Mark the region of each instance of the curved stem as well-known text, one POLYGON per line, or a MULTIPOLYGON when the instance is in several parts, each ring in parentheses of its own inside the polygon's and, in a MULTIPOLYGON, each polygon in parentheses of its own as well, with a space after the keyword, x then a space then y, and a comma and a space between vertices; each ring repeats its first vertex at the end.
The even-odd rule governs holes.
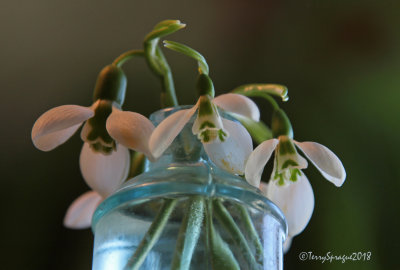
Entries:
POLYGON ((202 55, 197 51, 193 49, 188 46, 178 42, 170 41, 166 41, 165 39, 164 44, 165 47, 175 51, 181 53, 194 59, 198 62, 199 70, 200 73, 203 73, 207 75, 209 74, 209 67, 203 55, 202 55))
POLYGON ((161 103, 162 107, 168 107, 177 106, 178 104, 176 96, 175 91, 174 83, 171 70, 168 64, 166 59, 158 45, 158 39, 154 39, 144 43, 145 53, 146 59, 149 66, 153 73, 158 76, 161 80, 162 84, 162 88, 161 103))
POLYGON ((173 199, 166 199, 162 207, 148 230, 142 240, 135 252, 128 261, 126 266, 123 268, 126 270, 136 270, 140 268, 150 250, 151 250, 158 240, 172 212, 176 205, 177 200, 173 199))
POLYGON ((228 211, 224 206, 221 201, 217 199, 213 203, 213 208, 217 218, 225 228, 226 230, 230 232, 232 238, 236 243, 243 253, 243 255, 247 261, 249 265, 249 269, 255 270, 260 268, 262 266, 257 263, 245 238, 237 225, 228 211))
POLYGON ((270 103, 274 110, 275 110, 279 109, 279 105, 278 104, 275 100, 274 98, 267 94, 265 94, 261 95, 261 96, 270 103))
POLYGON ((142 50, 131 50, 122 54, 115 59, 112 64, 118 66, 116 67, 121 67, 126 61, 134 57, 138 56, 142 57, 145 56, 144 51, 142 50))
POLYGON ((245 228, 249 235, 251 241, 255 248, 256 254, 256 260, 260 263, 262 263, 263 259, 263 253, 264 255, 263 247, 260 240, 259 236, 251 219, 249 213, 246 208, 242 205, 237 204, 236 207, 237 208, 242 221, 245 228))

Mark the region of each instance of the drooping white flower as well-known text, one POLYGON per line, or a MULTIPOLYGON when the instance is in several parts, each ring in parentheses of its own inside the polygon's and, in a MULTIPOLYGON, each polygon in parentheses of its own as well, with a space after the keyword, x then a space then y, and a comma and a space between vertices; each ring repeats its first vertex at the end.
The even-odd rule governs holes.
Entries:
MULTIPOLYGON (((82 130, 81 137, 85 143, 81 153, 80 164, 84 179, 92 189, 97 189, 95 178, 100 175, 107 175, 110 167, 114 167, 113 171, 115 176, 107 180, 114 185, 115 183, 120 184, 124 181, 127 175, 125 168, 129 166, 129 153, 127 149, 122 146, 116 151, 117 146, 110 136, 104 132, 105 128, 105 121, 103 129, 101 126, 102 120, 107 117, 112 109, 112 102, 107 100, 97 100, 92 106, 86 107, 75 105, 65 105, 53 108, 41 115, 35 123, 32 130, 32 141, 37 148, 43 151, 48 151, 52 150, 66 141, 77 131, 82 124, 86 121, 85 126, 82 130), (106 160, 108 167, 98 162, 100 160, 106 160), (119 157, 121 156, 125 157, 122 161, 119 157), (109 161, 114 161, 120 164, 108 162, 109 161)), ((104 181, 102 179, 98 179, 100 183, 104 181)))
POLYGON ((208 95, 201 95, 195 106, 189 109, 181 110, 174 113, 162 121, 154 130, 149 141, 149 149, 152 155, 155 159, 159 158, 162 154, 171 144, 191 118, 197 111, 197 115, 192 128, 193 134, 197 136, 201 141, 207 154, 214 163, 221 168, 233 173, 240 174, 244 174, 244 165, 248 157, 252 150, 252 140, 246 129, 241 125, 235 122, 221 117, 218 111, 217 106, 225 110, 249 117, 256 121, 260 120, 258 108, 253 101, 244 96, 236 94, 224 94, 213 99, 208 95))
POLYGON ((251 154, 247 162, 245 172, 246 180, 251 184, 256 187, 260 186, 261 175, 264 167, 270 158, 275 151, 274 166, 270 181, 267 186, 262 188, 263 193, 283 211, 287 220, 289 229, 288 232, 290 238, 302 232, 310 220, 314 207, 314 196, 312 188, 306 176, 301 170, 307 167, 307 161, 297 153, 295 145, 300 149, 322 174, 325 178, 339 187, 343 184, 346 174, 342 163, 334 153, 323 145, 313 142, 298 142, 294 141, 287 136, 279 136, 278 139, 274 139, 268 140, 260 144, 251 154))

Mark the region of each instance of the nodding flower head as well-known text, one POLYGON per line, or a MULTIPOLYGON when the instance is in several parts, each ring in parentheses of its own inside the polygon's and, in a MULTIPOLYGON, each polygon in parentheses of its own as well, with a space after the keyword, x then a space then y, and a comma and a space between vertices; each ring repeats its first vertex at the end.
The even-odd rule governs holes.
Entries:
POLYGON ((200 96, 197 102, 192 108, 178 111, 174 113, 162 121, 155 129, 151 136, 149 143, 149 148, 154 158, 159 158, 166 149, 170 146, 173 141, 197 111, 192 129, 193 134, 197 136, 202 143, 205 150, 211 160, 219 167, 229 172, 242 175, 244 172, 245 163, 252 150, 252 140, 246 129, 240 124, 225 118, 221 117, 218 108, 254 119, 259 122, 259 111, 255 103, 248 98, 244 96, 236 94, 229 94, 221 95, 213 99, 206 93, 200 96))

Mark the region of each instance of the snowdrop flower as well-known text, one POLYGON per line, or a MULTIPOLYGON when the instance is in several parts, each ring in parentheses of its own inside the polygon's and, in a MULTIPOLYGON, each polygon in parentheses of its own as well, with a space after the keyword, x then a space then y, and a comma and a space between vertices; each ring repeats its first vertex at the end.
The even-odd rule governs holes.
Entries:
POLYGON ((161 122, 154 130, 149 141, 149 150, 155 159, 159 158, 162 154, 171 144, 183 128, 197 111, 197 115, 191 130, 201 141, 207 154, 214 163, 221 168, 233 173, 240 174, 244 174, 244 164, 252 150, 252 140, 246 129, 241 125, 235 122, 221 117, 218 111, 217 106, 225 110, 249 117, 256 121, 259 121, 259 111, 255 103, 248 98, 237 94, 225 94, 212 99, 213 93, 213 88, 212 83, 207 75, 201 74, 199 78, 201 82, 197 84, 200 89, 200 97, 195 106, 189 109, 179 111, 174 113, 161 122), (212 89, 209 91, 201 91, 203 89, 212 89))
MULTIPOLYGON (((79 128, 84 123, 81 133, 81 137, 84 143, 80 156, 80 166, 83 177, 89 186, 104 198, 121 185, 128 175, 130 160, 129 150, 124 146, 115 142, 106 129, 106 120, 111 117, 115 118, 126 114, 120 110, 124 100, 126 87, 126 78, 122 70, 114 65, 109 65, 104 68, 99 75, 96 85, 94 95, 94 102, 92 106, 86 107, 75 105, 65 105, 53 108, 41 115, 35 123, 32 130, 32 141, 37 148, 43 151, 50 151, 67 141, 79 128)), ((143 116, 137 114, 135 125, 140 131, 140 126, 147 126, 150 121, 143 116)), ((139 139, 143 140, 143 144, 147 146, 148 139, 141 137, 139 139)), ((142 148, 139 145, 138 150, 142 148)))
MULTIPOLYGON (((275 125, 275 132, 287 135, 282 135, 270 140, 265 141, 258 146, 250 155, 247 162, 245 172, 246 180, 251 184, 256 187, 260 186, 261 175, 266 164, 275 151, 274 166, 270 181, 268 185, 261 188, 264 194, 280 208, 284 213, 288 223, 288 236, 292 237, 302 232, 310 220, 314 207, 314 196, 312 188, 302 169, 307 168, 307 162, 303 157, 298 154, 295 144, 322 174, 326 179, 339 187, 343 184, 346 176, 345 170, 340 160, 331 150, 320 144, 313 142, 297 142, 292 139, 292 132, 290 127, 290 132, 278 132, 283 130, 279 123, 275 125)), ((283 111, 279 111, 280 117, 287 118, 283 111)))

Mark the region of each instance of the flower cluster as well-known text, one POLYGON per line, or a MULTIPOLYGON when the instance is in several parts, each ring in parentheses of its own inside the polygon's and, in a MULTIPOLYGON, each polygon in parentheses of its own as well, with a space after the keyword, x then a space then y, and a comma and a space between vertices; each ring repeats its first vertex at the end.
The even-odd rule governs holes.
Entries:
POLYGON ((244 85, 239 92, 229 93, 214 97, 214 86, 208 74, 208 65, 200 54, 185 45, 174 42, 166 42, 166 47, 190 56, 198 61, 200 74, 197 81, 198 101, 190 108, 177 111, 165 119, 156 127, 144 116, 137 112, 122 111, 127 81, 120 65, 132 56, 145 56, 153 72, 163 80, 165 103, 173 106, 177 105, 170 69, 157 44, 160 37, 175 32, 185 26, 178 21, 168 20, 162 22, 145 38, 145 51, 130 51, 122 55, 100 72, 95 88, 93 105, 87 107, 72 105, 64 105, 51 109, 38 118, 32 129, 32 141, 37 148, 43 151, 49 151, 64 143, 83 125, 81 136, 84 143, 80 155, 80 165, 82 176, 91 190, 78 197, 71 205, 67 211, 64 222, 65 226, 72 228, 85 228, 90 226, 93 213, 100 202, 115 192, 127 178, 131 165, 130 150, 142 153, 152 162, 160 158, 191 119, 195 117, 191 132, 200 140, 209 159, 216 166, 230 173, 243 177, 250 184, 257 188, 280 208, 287 218, 289 239, 285 242, 288 248, 292 238, 302 232, 310 220, 314 207, 314 196, 312 188, 303 171, 308 165, 308 161, 297 152, 298 147, 327 180, 339 187, 344 183, 346 173, 341 162, 335 154, 326 147, 314 142, 298 142, 293 139, 292 127, 286 115, 270 95, 277 95, 287 101, 287 88, 276 85, 244 85), (262 96, 273 105, 274 111, 272 119, 272 136, 260 134, 270 132, 260 120, 260 111, 256 104, 248 96, 262 96), (265 165, 274 153, 273 168, 268 184, 260 182, 265 165), (252 138, 260 144, 253 150, 252 138))

